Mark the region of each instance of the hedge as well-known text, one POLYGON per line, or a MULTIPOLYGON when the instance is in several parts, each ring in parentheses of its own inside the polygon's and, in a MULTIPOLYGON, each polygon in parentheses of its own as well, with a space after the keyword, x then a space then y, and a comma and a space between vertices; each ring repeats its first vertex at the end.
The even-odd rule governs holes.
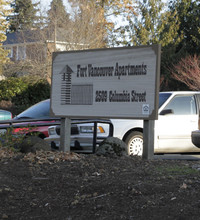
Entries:
POLYGON ((29 79, 26 77, 22 77, 18 78, 14 77, 11 77, 4 80, 0 81, 0 102, 3 101, 10 101, 15 108, 15 114, 17 114, 34 104, 42 100, 47 99, 50 97, 50 86, 48 82, 46 80, 42 79, 37 80, 29 79))

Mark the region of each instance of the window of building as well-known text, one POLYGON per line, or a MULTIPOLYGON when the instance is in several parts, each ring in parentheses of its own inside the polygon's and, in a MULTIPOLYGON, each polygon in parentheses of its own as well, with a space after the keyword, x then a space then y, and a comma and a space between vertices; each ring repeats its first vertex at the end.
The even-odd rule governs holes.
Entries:
POLYGON ((8 51, 8 55, 6 55, 10 58, 14 57, 13 56, 13 47, 6 47, 5 50, 8 51))
POLYGON ((17 60, 22 60, 26 59, 26 47, 24 46, 18 46, 17 49, 17 60))

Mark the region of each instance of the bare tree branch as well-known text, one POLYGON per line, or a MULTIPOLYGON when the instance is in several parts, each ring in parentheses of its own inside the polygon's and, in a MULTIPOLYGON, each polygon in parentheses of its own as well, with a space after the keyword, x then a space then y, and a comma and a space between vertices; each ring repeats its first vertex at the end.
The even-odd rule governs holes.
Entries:
POLYGON ((193 56, 190 55, 186 57, 181 59, 179 63, 173 66, 173 68, 170 68, 172 75, 173 78, 185 84, 192 90, 199 90, 200 88, 200 56, 197 56, 196 54, 193 56))

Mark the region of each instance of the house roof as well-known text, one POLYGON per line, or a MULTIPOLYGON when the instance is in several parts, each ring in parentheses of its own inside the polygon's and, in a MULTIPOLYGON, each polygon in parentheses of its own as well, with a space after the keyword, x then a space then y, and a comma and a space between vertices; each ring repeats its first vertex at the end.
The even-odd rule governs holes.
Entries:
MULTIPOLYGON (((32 43, 41 41, 50 40, 50 41, 54 40, 54 31, 50 31, 47 29, 45 30, 31 30, 15 32, 6 34, 7 37, 6 41, 3 42, 3 45, 22 44, 23 43, 32 43)), ((56 37, 57 41, 66 41, 66 37, 65 34, 63 34, 64 31, 60 29, 57 30, 57 35, 56 37)))
POLYGON ((37 42, 42 40, 40 32, 36 30, 29 30, 27 31, 15 32, 11 33, 7 33, 6 35, 7 37, 6 41, 3 42, 3 45, 14 44, 28 43, 37 42))

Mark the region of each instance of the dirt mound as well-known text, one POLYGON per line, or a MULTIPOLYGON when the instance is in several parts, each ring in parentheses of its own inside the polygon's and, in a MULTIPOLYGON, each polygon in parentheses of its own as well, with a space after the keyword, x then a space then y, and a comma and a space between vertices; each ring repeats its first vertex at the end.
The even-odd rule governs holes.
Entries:
POLYGON ((90 220, 146 219, 198 219, 200 214, 200 173, 199 169, 200 165, 198 161, 150 160, 151 161, 143 160, 139 157, 121 156, 123 157, 107 157, 92 155, 72 154, 57 152, 41 152, 25 154, 8 152, 1 149, 0 154, 0 219, 27 220, 27 219, 50 220, 90 220))

